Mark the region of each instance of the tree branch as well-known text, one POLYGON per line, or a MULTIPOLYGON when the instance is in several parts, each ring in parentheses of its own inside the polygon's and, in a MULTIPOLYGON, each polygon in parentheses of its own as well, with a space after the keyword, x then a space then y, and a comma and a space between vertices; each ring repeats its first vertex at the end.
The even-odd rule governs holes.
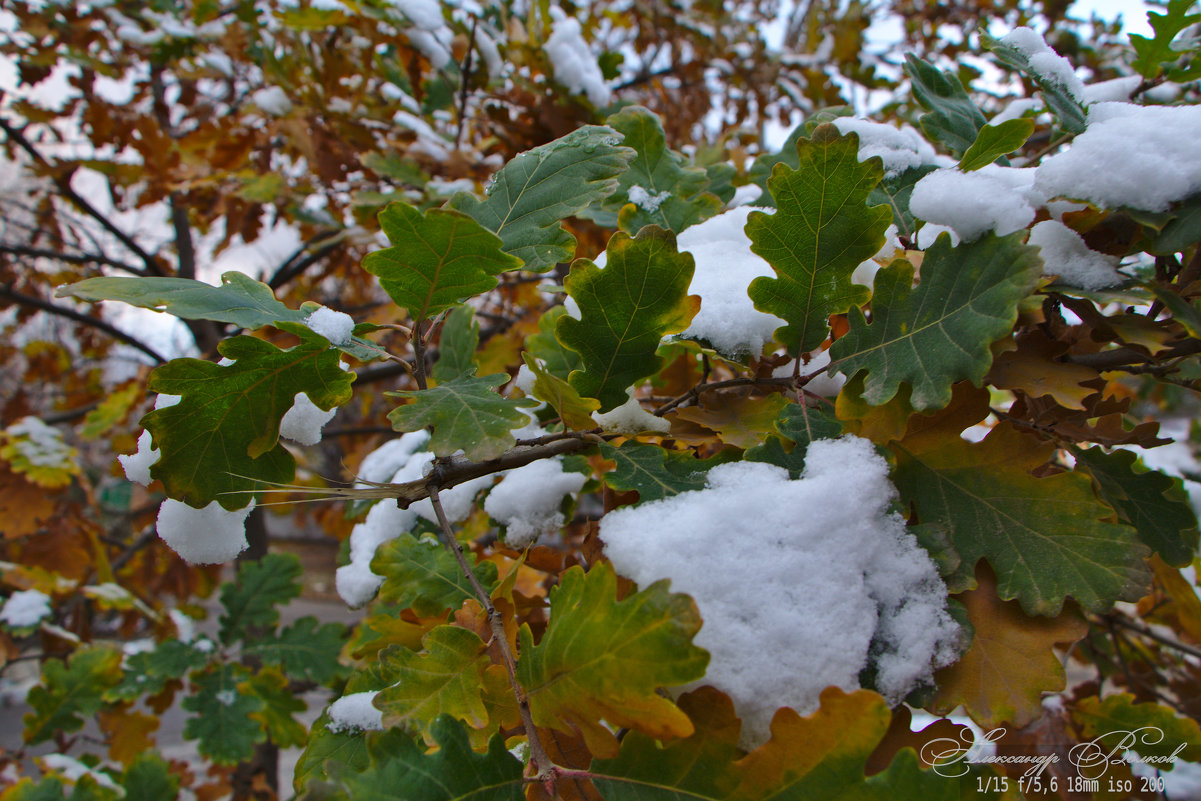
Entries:
POLYGON ((767 387, 774 386, 783 387, 792 386, 796 380, 793 376, 777 378, 775 377, 765 378, 747 377, 724 380, 705 384, 699 384, 680 396, 654 410, 653 415, 662 416, 673 409, 685 403, 699 399, 700 395, 707 391, 740 386, 762 386, 767 387))
POLYGON ((0 254, 4 254, 32 258, 44 258, 70 264, 94 264, 112 267, 140 276, 147 276, 146 271, 132 266, 124 262, 99 254, 79 253, 77 254, 19 245, 0 244, 0 254))
POLYGON ((286 284, 300 275, 311 266, 339 248, 342 244, 341 239, 323 246, 310 253, 309 248, 323 240, 338 236, 343 231, 327 231, 318 234, 311 238, 284 261, 267 282, 272 289, 277 289, 286 284))
POLYGON ((83 314, 74 310, 55 305, 40 298, 15 291, 10 285, 0 284, 0 297, 19 304, 40 310, 78 322, 108 334, 112 337, 143 352, 160 364, 164 363, 168 360, 148 345, 103 320, 83 314))
POLYGON ((4 118, 0 116, 0 129, 38 164, 46 169, 59 192, 68 200, 112 235, 123 245, 137 256, 146 265, 146 269, 138 274, 157 276, 164 276, 164 271, 156 258, 138 244, 132 237, 117 226, 70 186, 70 179, 61 175, 61 171, 36 149, 23 133, 12 125, 4 118))

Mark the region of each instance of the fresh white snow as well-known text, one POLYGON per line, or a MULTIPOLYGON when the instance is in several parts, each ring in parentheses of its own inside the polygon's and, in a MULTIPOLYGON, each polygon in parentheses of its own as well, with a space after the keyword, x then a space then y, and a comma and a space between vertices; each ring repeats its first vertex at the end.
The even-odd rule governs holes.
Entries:
POLYGON ((334 701, 327 710, 329 717, 328 729, 333 732, 379 731, 383 730, 382 713, 371 704, 378 691, 369 691, 348 694, 334 701))
POLYGON ((349 342, 353 334, 354 322, 353 318, 346 314, 321 306, 310 314, 304 321, 307 326, 316 333, 330 341, 334 345, 343 345, 349 342))
POLYGON ((611 100, 611 92, 602 75, 597 59, 582 36, 582 27, 579 20, 568 16, 557 6, 551 5, 550 10, 554 22, 551 34, 544 43, 544 49, 551 64, 555 80, 571 92, 584 94, 592 104, 598 107, 608 105, 611 100))
POLYGON ((705 623, 694 642, 712 654, 704 683, 715 685, 733 698, 743 723, 743 745, 750 748, 768 739, 770 719, 778 706, 790 706, 804 715, 818 708, 820 691, 831 684, 848 690, 859 686, 859 674, 870 662, 877 670, 876 687, 894 704, 956 656, 960 632, 946 610, 946 590, 930 557, 906 531, 903 519, 888 510, 896 492, 887 479, 888 466, 869 441, 853 437, 814 442, 808 450, 803 478, 793 481, 781 467, 751 462, 724 464, 709 471, 707 488, 611 512, 601 520, 600 535, 615 569, 644 587, 666 576, 673 591, 689 593, 695 600, 705 623))
POLYGON ((506 527, 505 542, 513 548, 521 549, 533 543, 541 536, 551 534, 560 529, 566 522, 559 508, 565 496, 579 492, 588 477, 581 473, 564 471, 562 456, 550 459, 540 460, 508 472, 500 483, 491 490, 485 499, 484 508, 488 515, 506 527))
POLYGON ((1089 249, 1081 236, 1061 222, 1049 220, 1037 223, 1031 230, 1027 244, 1039 247, 1044 264, 1044 274, 1057 275, 1063 283, 1089 290, 1103 289, 1121 282, 1122 276, 1115 270, 1120 259, 1089 249))
POLYGON ((196 565, 217 564, 232 560, 247 547, 245 532, 245 520, 255 505, 253 499, 247 507, 228 512, 215 501, 200 510, 181 502, 168 498, 160 506, 157 522, 157 531, 160 538, 185 561, 196 565))
POLYGON ((9 626, 17 628, 22 628, 34 626, 51 615, 51 598, 42 592, 35 590, 14 591, 4 603, 3 607, 0 611, 0 621, 9 626))
POLYGON ((321 441, 322 428, 336 413, 337 409, 322 410, 310 400, 306 394, 302 392, 294 396, 293 404, 281 420, 279 432, 281 437, 289 439, 302 445, 315 445, 321 441))

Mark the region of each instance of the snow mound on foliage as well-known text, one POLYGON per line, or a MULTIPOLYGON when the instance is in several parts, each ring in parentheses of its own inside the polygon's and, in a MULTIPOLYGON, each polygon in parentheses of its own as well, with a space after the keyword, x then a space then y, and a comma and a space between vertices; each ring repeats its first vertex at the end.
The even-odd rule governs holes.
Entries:
MULTIPOLYGON (((137 443, 137 451, 133 454, 116 456, 122 466, 127 478, 131 481, 147 487, 151 482, 150 467, 160 459, 160 451, 152 447, 152 437, 149 431, 143 430, 139 436, 137 443)), ((159 394, 156 398, 154 408, 161 409, 176 405, 180 402, 182 396, 166 394, 159 394)))
POLYGON ((326 727, 332 732, 355 732, 369 730, 375 731, 383 730, 382 712, 373 706, 373 701, 378 691, 368 691, 348 694, 334 701, 327 710, 329 721, 326 727))
POLYGON ((550 12, 554 21, 552 32, 544 44, 544 49, 551 64, 555 80, 573 93, 583 93, 594 106, 605 106, 611 101, 611 91, 605 81, 596 57, 582 36, 582 27, 579 20, 567 16, 559 7, 551 5, 550 12))
POLYGON ((860 140, 859 161, 865 161, 873 157, 880 157, 887 177, 895 176, 908 169, 930 164, 946 166, 950 160, 937 154, 932 145, 928 142, 911 126, 903 125, 899 127, 862 118, 841 117, 832 121, 841 134, 856 133, 860 140))
POLYGON ((345 345, 350 341, 353 335, 354 321, 351 316, 324 306, 321 306, 308 315, 304 322, 311 330, 328 340, 333 345, 345 345))
POLYGON ((1164 211, 1173 203, 1201 191, 1201 138, 1195 134, 1201 127, 1201 106, 1144 106, 1119 102, 1102 102, 1089 106, 1087 129, 1073 140, 1069 149, 1045 159, 1037 169, 1037 188, 1047 195, 1084 200, 1108 208, 1126 206, 1151 211, 1164 211))
POLYGON ((485 500, 484 509, 490 517, 506 526, 505 541, 510 547, 523 548, 537 540, 540 536, 555 532, 564 525, 565 519, 559 508, 565 496, 579 491, 588 478, 583 473, 564 471, 562 456, 534 462, 508 472, 499 485, 492 489, 485 500))
POLYGON ((1014 48, 1025 55, 1031 71, 1048 83, 1060 86, 1074 99, 1078 101, 1083 99, 1085 92, 1084 86, 1071 63, 1052 49, 1041 35, 1030 28, 1025 26, 1016 28, 1000 41, 1014 48))
POLYGON ((1090 290, 1096 290, 1115 285, 1124 278, 1115 270, 1120 259, 1089 249, 1081 236, 1062 223, 1052 220, 1037 223, 1031 230, 1028 241, 1030 245, 1039 247, 1044 264, 1044 273, 1058 276, 1064 283, 1090 290))
POLYGON ((215 501, 200 510, 179 501, 167 498, 160 506, 157 522, 158 536, 183 559, 191 564, 199 565, 216 564, 232 560, 247 547, 245 531, 245 520, 255 505, 253 499, 247 507, 231 511, 226 510, 215 501))
POLYGON ((310 400, 306 393, 301 392, 294 395, 293 404, 281 419, 279 435, 302 445, 315 445, 321 441, 323 427, 336 414, 336 409, 322 410, 310 400))
POLYGON ((0 621, 10 626, 20 628, 34 626, 51 614, 51 598, 42 592, 36 590, 14 591, 0 610, 0 621))
POLYGON ((757 209, 743 206, 729 210, 685 230, 677 239, 678 251, 691 253, 695 261, 695 272, 688 291, 701 297, 701 308, 681 337, 705 341, 725 355, 753 354, 758 357, 766 343, 772 340, 775 329, 785 324, 781 318, 756 310, 747 293, 751 281, 760 276, 775 277, 775 273, 766 261, 751 251, 751 243, 744 230, 749 214, 757 209))
POLYGON ((712 655, 704 681, 732 696, 743 722, 743 744, 749 748, 768 740, 770 719, 777 708, 788 705, 804 715, 818 708, 820 691, 831 685, 848 690, 858 687, 861 670, 875 668, 875 686, 892 704, 931 678, 933 670, 955 659, 960 631, 946 610, 947 591, 930 557, 906 531, 903 519, 887 510, 896 492, 887 479, 887 466, 869 441, 850 436, 811 444, 804 473, 798 481, 776 466, 748 461, 721 465, 708 472, 708 488, 609 513, 599 524, 605 551, 617 570, 642 586, 670 577, 672 590, 689 594, 695 599, 704 623, 694 642, 712 655))
MULTIPOLYGON (((370 564, 378 548, 403 533, 412 531, 419 517, 437 523, 437 518, 429 499, 420 500, 402 510, 394 499, 384 499, 372 506, 364 520, 352 529, 348 564, 337 569, 335 576, 336 590, 350 607, 361 607, 372 600, 384 578, 372 572, 370 564)), ((421 450, 429 440, 429 434, 424 430, 410 433, 386 443, 363 459, 358 476, 367 481, 379 483, 405 483, 423 478, 435 457, 431 452, 421 450)), ((440 501, 450 522, 459 522, 470 514, 476 494, 493 480, 493 476, 483 476, 441 491, 440 501)))
POLYGON ((657 416, 645 410, 635 396, 633 388, 627 389, 628 399, 624 404, 604 413, 592 412, 592 419, 606 432, 634 435, 644 432, 669 433, 671 424, 662 417, 657 416))
POLYGON ((990 165, 976 171, 964 172, 957 169, 939 169, 925 176, 915 185, 910 201, 910 211, 922 220, 951 227, 963 242, 974 241, 990 230, 1001 236, 1021 230, 1035 219, 1035 208, 1045 203, 1045 198, 1035 188, 1035 169, 1008 168, 990 165))

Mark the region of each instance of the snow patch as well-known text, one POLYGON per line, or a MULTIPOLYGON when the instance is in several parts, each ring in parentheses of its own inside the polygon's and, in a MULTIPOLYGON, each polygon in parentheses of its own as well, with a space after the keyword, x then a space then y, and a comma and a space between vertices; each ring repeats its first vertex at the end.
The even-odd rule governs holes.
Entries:
POLYGON ((302 445, 315 445, 321 441, 323 427, 336 413, 337 409, 323 410, 313 403, 305 393, 301 392, 294 396, 293 404, 281 419, 279 435, 302 445))
POLYGON ((255 504, 253 500, 247 507, 228 512, 215 501, 199 510, 182 502, 167 498, 160 507, 157 522, 158 536, 184 560, 195 565, 216 564, 232 560, 247 547, 245 532, 245 520, 255 504))
POLYGON ((628 191, 628 198, 630 202, 636 205, 644 211, 651 214, 657 212, 662 203, 671 197, 671 191, 667 190, 657 193, 653 193, 639 185, 632 185, 628 191))
POLYGON ((1028 241, 1030 245, 1039 247, 1044 264, 1044 274, 1057 275, 1062 282, 1089 290, 1097 290, 1112 286, 1122 281, 1124 277, 1115 270, 1120 259, 1089 249, 1080 234, 1060 222, 1049 220, 1036 224, 1031 230, 1028 241))
POLYGON ((662 417, 656 416, 645 410, 634 396, 634 389, 627 389, 628 399, 624 404, 604 413, 594 412, 591 418, 606 432, 634 435, 644 432, 669 433, 671 424, 662 417))
POLYGON ((551 64, 555 80, 573 93, 583 93, 594 106, 606 106, 611 100, 611 90, 605 82, 596 58, 582 36, 582 27, 579 20, 567 16, 558 6, 551 6, 550 11, 554 22, 552 32, 544 44, 544 49, 551 64))
POLYGON ((373 700, 379 691, 369 691, 348 694, 334 701, 327 710, 330 719, 327 728, 333 733, 364 731, 383 731, 382 712, 373 706, 373 700))
POLYGON ((950 226, 963 241, 974 241, 990 230, 1002 236, 1025 228, 1035 217, 1035 207, 1045 200, 1034 188, 1035 178, 1034 169, 1018 169, 990 165, 977 171, 963 172, 957 169, 940 169, 925 176, 915 185, 910 201, 910 211, 925 221, 950 226))
POLYGON ((257 90, 251 96, 251 101, 267 114, 279 117, 285 116, 291 112, 293 105, 286 93, 281 87, 273 86, 257 90))
POLYGON ((615 569, 644 587, 664 577, 672 579, 671 590, 690 594, 698 605, 704 624, 694 643, 710 652, 711 662, 703 682, 718 687, 733 698, 744 724, 743 745, 749 748, 768 740, 770 720, 776 708, 789 705, 804 715, 816 709, 824 687, 858 688, 860 671, 871 665, 876 669, 876 688, 895 704, 916 686, 929 682, 934 670, 956 658, 960 631, 946 610, 947 592, 932 561, 906 530, 903 519, 888 509, 896 493, 887 479, 888 466, 868 441, 850 436, 811 444, 803 476, 794 482, 779 466, 748 462, 721 465, 708 472, 708 488, 611 512, 601 520, 600 535, 615 569))
POLYGON ((581 473, 564 471, 562 457, 550 459, 540 460, 508 472, 500 484, 492 489, 485 500, 484 509, 488 515, 506 527, 505 543, 514 548, 521 549, 533 543, 541 536, 551 534, 560 529, 566 522, 559 508, 564 496, 579 492, 588 477, 581 473))
POLYGON ((1050 48, 1042 36, 1029 27, 1018 27, 1000 40, 1004 44, 1011 46, 1026 56, 1031 70, 1046 82, 1062 87, 1072 98, 1078 101, 1082 100, 1084 95, 1084 86, 1070 62, 1050 48))
POLYGON ((898 127, 861 118, 840 117, 832 122, 842 134, 856 133, 860 139, 859 160, 865 161, 873 157, 881 157, 886 177, 894 176, 908 169, 929 164, 948 166, 953 162, 949 159, 938 155, 931 144, 909 125, 898 127))
POLYGON ((304 322, 311 330, 330 341, 334 346, 345 345, 350 341, 353 334, 354 320, 350 315, 321 306, 306 317, 304 322))
POLYGON ((15 591, 4 603, 3 607, 0 611, 0 622, 15 628, 22 628, 34 626, 51 615, 51 597, 37 590, 15 591))

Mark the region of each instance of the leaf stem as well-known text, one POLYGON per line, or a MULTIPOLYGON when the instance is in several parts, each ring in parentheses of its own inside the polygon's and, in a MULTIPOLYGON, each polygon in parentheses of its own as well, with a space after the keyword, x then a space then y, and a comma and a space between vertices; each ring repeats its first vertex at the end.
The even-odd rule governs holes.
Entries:
POLYGON ((671 401, 654 410, 653 414, 660 417, 675 408, 691 401, 695 402, 704 392, 720 389, 740 386, 785 387, 792 386, 795 379, 791 376, 779 378, 773 377, 766 378, 748 377, 729 379, 708 383, 699 384, 671 401))
MULTIPOLYGON (((439 523, 442 543, 455 558, 463 574, 468 580, 478 601, 485 611, 492 633, 492 638, 502 655, 512 691, 518 703, 519 712, 526 732, 530 753, 530 762, 535 772, 534 779, 542 783, 549 793, 554 796, 554 785, 560 771, 551 761, 542 744, 532 717, 527 694, 517 678, 516 669, 516 657, 510 647, 504 628, 503 618, 493 603, 489 594, 476 577, 465 557, 462 546, 457 540, 439 498, 439 487, 431 480, 429 488, 429 497, 439 523)), ((438 474, 437 461, 431 478, 438 474)))

